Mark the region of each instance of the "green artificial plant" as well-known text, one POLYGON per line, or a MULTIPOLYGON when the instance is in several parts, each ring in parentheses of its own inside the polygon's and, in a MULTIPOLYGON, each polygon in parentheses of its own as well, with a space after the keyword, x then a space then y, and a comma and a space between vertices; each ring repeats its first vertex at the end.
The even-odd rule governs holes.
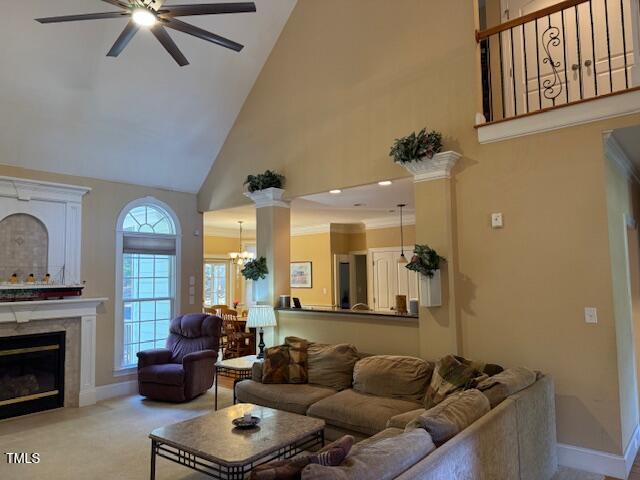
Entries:
POLYGON ((285 180, 284 176, 274 171, 266 170, 263 174, 249 175, 244 183, 247 187, 249 192, 251 193, 269 188, 283 188, 285 180))
POLYGON ((411 259, 411 260, 406 266, 407 269, 418 272, 427 277, 432 278, 434 274, 434 272, 440 268, 440 262, 446 259, 442 257, 434 250, 427 245, 420 245, 416 244, 414 250, 414 254, 411 259))
POLYGON ((442 150, 442 133, 435 131, 428 132, 423 128, 418 134, 414 132, 405 137, 395 140, 389 155, 394 158, 394 162, 402 164, 421 160, 426 157, 431 158, 442 150))
POLYGON ((265 257, 261 257, 254 260, 248 261, 244 266, 241 272, 245 279, 250 280, 256 281, 262 279, 264 279, 269 272, 268 271, 267 262, 265 257))

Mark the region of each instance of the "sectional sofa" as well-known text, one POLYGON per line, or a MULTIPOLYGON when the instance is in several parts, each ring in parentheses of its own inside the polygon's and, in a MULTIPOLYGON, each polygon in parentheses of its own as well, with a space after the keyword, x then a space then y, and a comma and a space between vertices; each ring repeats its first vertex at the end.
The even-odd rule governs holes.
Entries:
POLYGON ((360 355, 352 345, 322 345, 310 343, 309 348, 309 382, 302 384, 263 384, 262 362, 254 364, 252 379, 236 383, 236 394, 239 401, 325 419, 326 425, 325 435, 329 440, 348 434, 360 442, 353 447, 342 467, 309 466, 302 472, 303 480, 355 478, 398 479, 543 480, 552 478, 557 469, 554 396, 553 384, 549 376, 538 374, 534 382, 522 390, 491 401, 492 408, 448 440, 436 447, 428 433, 419 428, 411 428, 425 413, 425 396, 433 370, 433 364, 411 357, 360 355))

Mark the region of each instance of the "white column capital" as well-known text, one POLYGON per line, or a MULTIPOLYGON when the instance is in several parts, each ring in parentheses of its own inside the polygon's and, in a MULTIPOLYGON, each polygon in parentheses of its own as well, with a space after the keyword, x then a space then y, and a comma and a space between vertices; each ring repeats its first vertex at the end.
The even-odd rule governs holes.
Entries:
POLYGON ((271 187, 263 190, 252 192, 245 192, 245 196, 252 200, 255 204, 256 208, 271 207, 277 207, 290 208, 290 202, 286 201, 282 199, 285 191, 283 189, 271 187))
POLYGON ((442 179, 446 179, 451 177, 451 171, 458 160, 462 155, 453 151, 446 151, 434 155, 431 159, 427 158, 420 161, 404 163, 403 165, 414 177, 415 183, 442 179))

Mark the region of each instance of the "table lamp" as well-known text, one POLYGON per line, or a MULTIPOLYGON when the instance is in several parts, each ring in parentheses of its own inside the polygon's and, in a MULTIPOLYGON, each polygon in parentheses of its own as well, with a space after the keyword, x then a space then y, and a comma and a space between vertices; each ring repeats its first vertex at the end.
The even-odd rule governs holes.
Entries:
POLYGON ((273 306, 267 305, 256 305, 251 307, 250 306, 247 323, 247 327, 254 328, 259 328, 259 332, 260 338, 258 346, 259 348, 259 352, 256 358, 260 359, 264 358, 264 349, 265 345, 263 337, 264 334, 263 327, 275 327, 277 323, 273 306))

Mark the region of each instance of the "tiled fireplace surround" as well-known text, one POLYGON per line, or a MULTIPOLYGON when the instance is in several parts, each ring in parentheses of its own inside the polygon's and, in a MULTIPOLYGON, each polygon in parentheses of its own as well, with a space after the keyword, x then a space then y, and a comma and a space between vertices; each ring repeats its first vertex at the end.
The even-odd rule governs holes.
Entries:
MULTIPOLYGON (((108 299, 76 297, 71 299, 22 302, 0 302, 0 337, 6 337, 49 332, 66 331, 64 406, 71 407, 90 405, 96 403, 95 374, 95 360, 96 322, 97 308, 108 299)), ((52 265, 65 265, 66 284, 80 284, 81 240, 82 236, 81 225, 82 197, 91 190, 83 187, 0 176, 0 220, 17 213, 30 215, 38 219, 47 229, 49 240, 47 256, 50 269, 52 265)), ((7 280, 3 277, 0 282, 7 280)))

